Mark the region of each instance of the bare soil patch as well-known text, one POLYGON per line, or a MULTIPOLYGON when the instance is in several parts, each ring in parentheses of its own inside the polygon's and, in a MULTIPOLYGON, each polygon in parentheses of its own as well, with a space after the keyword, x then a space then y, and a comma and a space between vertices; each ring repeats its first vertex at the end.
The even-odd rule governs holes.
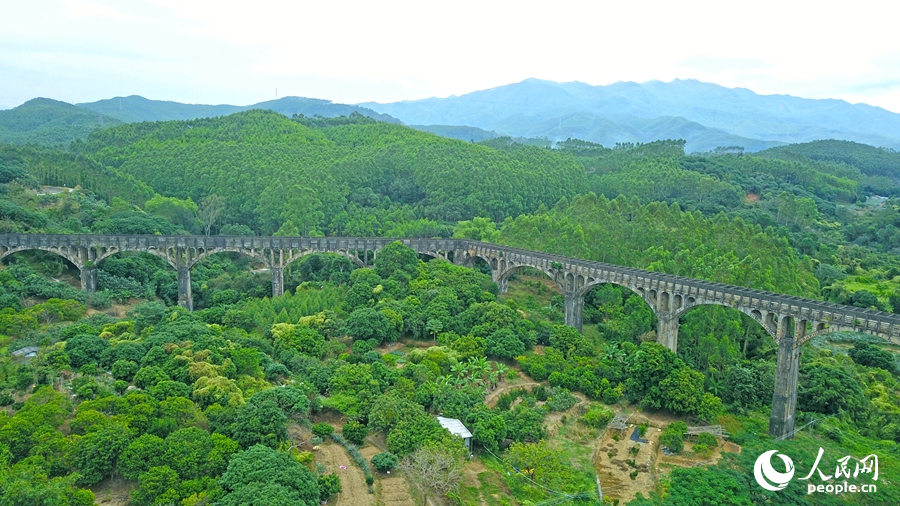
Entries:
POLYGON ((137 486, 136 482, 130 481, 121 478, 107 479, 100 482, 89 488, 95 493, 95 504, 106 506, 127 506, 130 502, 130 493, 133 487, 137 486))
POLYGON ((638 492, 646 495, 655 488, 656 481, 655 470, 659 433, 649 427, 645 437, 649 443, 640 443, 631 441, 630 437, 635 425, 631 423, 629 428, 624 430, 610 429, 601 437, 594 460, 594 464, 604 495, 619 500, 623 504, 635 498, 638 492), (631 453, 630 448, 637 448, 637 454, 631 453), (630 476, 637 471, 634 480, 630 476))
POLYGON ((362 470, 352 462, 344 448, 335 443, 326 443, 319 446, 319 450, 314 452, 316 462, 325 465, 327 473, 335 473, 340 477, 342 492, 335 496, 328 503, 336 506, 357 506, 374 505, 374 495, 369 493, 362 470))

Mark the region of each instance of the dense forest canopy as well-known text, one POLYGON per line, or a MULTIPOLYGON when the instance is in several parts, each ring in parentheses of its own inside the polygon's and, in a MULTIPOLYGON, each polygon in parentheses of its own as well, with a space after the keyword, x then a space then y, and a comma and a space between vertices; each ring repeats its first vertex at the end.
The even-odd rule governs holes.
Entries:
MULTIPOLYGON (((119 485, 133 504, 316 504, 324 500, 384 500, 390 470, 401 471, 400 495, 421 502, 426 496, 450 504, 541 504, 565 496, 578 504, 596 504, 596 476, 615 471, 639 487, 627 499, 640 506, 700 503, 803 504, 809 501, 801 482, 773 494, 758 488, 751 473, 755 457, 775 444, 805 466, 822 446, 830 456, 879 454, 882 475, 897 474, 900 406, 896 349, 859 334, 820 337, 802 348, 796 424, 814 423, 790 441, 776 443, 765 435, 775 380, 776 341, 753 319, 727 307, 699 307, 681 317, 677 351, 656 344, 657 318, 642 298, 619 286, 600 285, 585 295, 583 334, 563 324, 562 295, 542 273, 525 270, 514 275, 504 295, 485 273, 436 259, 426 261, 400 243, 392 243, 365 269, 337 255, 308 255, 284 271, 285 295, 272 298, 271 274, 247 257, 227 252, 205 258, 192 268, 193 313, 179 308, 177 274, 154 255, 116 254, 97 264, 97 292, 79 291, 78 272, 52 252, 16 252, 0 269, 0 504, 90 504, 119 485), (642 412, 644 436, 677 455, 656 474, 643 467, 647 446, 616 456, 606 425, 617 412, 642 412), (459 418, 472 432, 480 473, 462 473, 468 451, 436 422, 435 415, 459 418), (687 425, 723 424, 742 453, 723 452, 724 440, 710 436, 684 438, 687 425), (11 354, 33 345, 34 358, 11 354)), ((857 144, 822 141, 750 155, 735 147, 687 157, 682 140, 602 145, 572 138, 552 146, 499 137, 471 144, 358 115, 328 118, 249 111, 222 118, 127 124, 97 131, 66 149, 0 144, 0 231, 42 233, 357 235, 469 238, 883 310, 900 312, 900 202, 894 197, 900 170, 892 152, 857 144)), ((827 497, 816 504, 883 504, 900 502, 895 489, 867 497, 827 497)))

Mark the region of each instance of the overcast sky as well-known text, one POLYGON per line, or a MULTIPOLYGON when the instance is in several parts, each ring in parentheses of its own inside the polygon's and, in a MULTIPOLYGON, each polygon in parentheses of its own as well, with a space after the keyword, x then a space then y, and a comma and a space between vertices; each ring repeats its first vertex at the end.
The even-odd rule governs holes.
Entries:
POLYGON ((34 97, 43 96, 74 103, 135 94, 154 99, 196 103, 251 104, 288 95, 330 99, 336 102, 392 101, 456 95, 535 77, 557 81, 581 81, 596 85, 618 82, 693 78, 730 87, 745 87, 762 94, 787 94, 810 98, 837 98, 876 105, 900 113, 900 41, 897 37, 895 12, 887 1, 813 2, 791 0, 740 2, 704 1, 491 1, 345 1, 37 0, 0 0, 0 108, 14 107, 34 97))

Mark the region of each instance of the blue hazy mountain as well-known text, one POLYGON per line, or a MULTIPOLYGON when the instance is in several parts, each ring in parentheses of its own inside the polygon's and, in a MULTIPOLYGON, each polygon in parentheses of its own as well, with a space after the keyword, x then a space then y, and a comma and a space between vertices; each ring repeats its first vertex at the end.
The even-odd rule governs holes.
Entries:
POLYGON ((123 122, 183 120, 227 115, 251 109, 269 109, 288 116, 299 114, 307 116, 315 116, 332 117, 352 114, 354 112, 386 122, 399 123, 396 119, 360 106, 334 103, 326 100, 297 97, 287 97, 245 106, 186 104, 177 102, 153 100, 134 95, 126 97, 117 97, 90 103, 75 104, 79 107, 115 118, 123 122))
POLYGON ((688 151, 703 151, 718 146, 739 145, 753 151, 787 143, 806 142, 819 139, 841 139, 897 149, 900 145, 900 115, 881 108, 832 99, 818 100, 782 95, 760 95, 746 89, 725 87, 693 80, 678 80, 668 83, 653 81, 643 83, 621 82, 606 86, 594 86, 578 82, 562 83, 528 78, 522 82, 457 96, 382 104, 364 103, 359 105, 395 117, 408 124, 425 125, 454 125, 475 127, 503 135, 523 137, 545 137, 555 141, 575 137, 607 145, 623 142, 642 142, 670 138, 686 139, 688 151))

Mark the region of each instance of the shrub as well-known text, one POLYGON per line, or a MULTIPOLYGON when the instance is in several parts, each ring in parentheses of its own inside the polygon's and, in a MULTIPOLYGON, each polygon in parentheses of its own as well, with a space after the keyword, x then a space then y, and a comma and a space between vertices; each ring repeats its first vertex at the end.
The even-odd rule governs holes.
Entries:
POLYGON ((334 428, 328 423, 321 422, 313 425, 311 429, 315 435, 323 438, 330 435, 334 432, 334 428))
POLYGON ((397 456, 389 452, 382 452, 373 456, 371 460, 372 465, 380 472, 386 472, 396 467, 398 460, 397 456))
POLYGON ((548 395, 546 405, 551 411, 565 411, 576 405, 578 401, 576 397, 570 393, 568 389, 555 387, 548 392, 548 395))
POLYGON ((113 385, 114 390, 120 395, 124 394, 127 390, 129 383, 123 380, 116 380, 113 385))
POLYGON ((639 435, 640 437, 644 437, 647 431, 648 427, 649 426, 645 423, 638 425, 639 435))
POLYGON ((711 448, 717 447, 718 443, 717 438, 713 435, 705 432, 698 435, 698 444, 701 444, 711 448))
POLYGON ((635 480, 639 472, 638 470, 633 470, 629 475, 630 479, 635 480))
POLYGON ((698 443, 693 446, 693 452, 699 456, 706 457, 712 454, 712 449, 708 446, 704 444, 698 443))
POLYGON ((659 441, 661 445, 668 447, 668 449, 677 454, 683 451, 683 431, 680 426, 685 426, 684 422, 675 422, 666 429, 660 437, 659 441))
POLYGON ((326 501, 335 494, 340 493, 342 489, 341 486, 340 479, 336 473, 319 476, 318 485, 320 493, 320 501, 326 501))
POLYGON ((348 440, 354 444, 361 445, 368 434, 368 428, 364 425, 355 421, 351 421, 344 424, 342 428, 342 435, 348 440))
POLYGON ((603 428, 611 421, 614 415, 612 411, 598 404, 593 404, 588 410, 579 420, 583 424, 592 428, 603 428))
POLYGON ((603 402, 609 405, 616 404, 620 398, 619 391, 614 388, 609 388, 604 390, 602 396, 603 402))

